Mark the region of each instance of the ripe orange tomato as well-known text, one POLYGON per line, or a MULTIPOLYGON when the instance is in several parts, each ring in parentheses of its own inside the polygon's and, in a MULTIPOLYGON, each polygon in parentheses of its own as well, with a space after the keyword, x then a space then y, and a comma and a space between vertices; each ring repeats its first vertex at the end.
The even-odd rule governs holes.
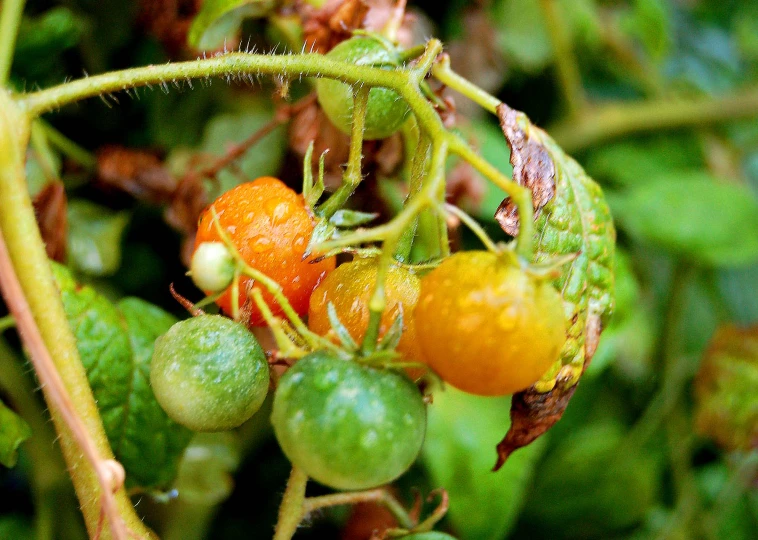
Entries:
MULTIPOLYGON (((335 268, 334 256, 315 263, 310 259, 302 259, 314 227, 314 223, 302 197, 276 178, 262 177, 253 181, 239 185, 223 194, 213 203, 220 224, 246 263, 278 282, 284 294, 299 315, 307 313, 309 299, 313 290, 329 272, 335 268)), ((200 217, 195 244, 195 250, 204 242, 222 241, 213 222, 212 212, 208 208, 200 217)), ((246 305, 248 287, 252 281, 244 276, 240 281, 239 305, 249 312, 249 323, 253 326, 265 325, 265 320, 251 299, 246 305)), ((264 298, 275 315, 283 314, 281 308, 264 287, 255 286, 260 289, 264 298)), ((229 289, 217 300, 217 304, 227 313, 231 313, 231 296, 229 289)))
POLYGON ((425 362, 446 381, 460 390, 479 395, 504 395, 524 390, 537 381, 558 359, 566 338, 562 299, 550 283, 538 280, 508 260, 491 252, 470 251, 455 253, 422 279, 419 301, 414 312, 417 334, 425 362))
MULTIPOLYGON (((368 304, 374 291, 377 275, 376 259, 359 259, 341 265, 327 277, 315 290, 310 300, 308 325, 314 332, 325 335, 332 329, 328 318, 327 305, 332 303, 339 318, 355 341, 360 344, 364 336, 368 325, 370 313, 368 304)), ((405 267, 391 266, 388 271, 385 282, 385 297, 386 307, 382 315, 380 327, 380 338, 387 332, 402 308, 403 316, 403 331, 397 349, 404 361, 413 362, 421 362, 421 355, 417 339, 413 313, 419 294, 420 280, 413 272, 405 267)))

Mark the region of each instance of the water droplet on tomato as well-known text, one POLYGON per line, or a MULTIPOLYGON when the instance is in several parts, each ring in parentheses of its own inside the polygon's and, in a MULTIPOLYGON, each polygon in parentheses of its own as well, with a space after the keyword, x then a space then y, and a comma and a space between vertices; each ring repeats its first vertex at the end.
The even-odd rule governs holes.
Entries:
POLYGON ((260 253, 272 250, 272 242, 270 238, 263 236, 256 236, 251 239, 250 243, 251 247, 254 252, 260 253))
POLYGON ((292 203, 285 201, 269 200, 264 203, 264 208, 266 213, 270 218, 273 225, 276 225, 284 222, 289 219, 293 211, 292 203))

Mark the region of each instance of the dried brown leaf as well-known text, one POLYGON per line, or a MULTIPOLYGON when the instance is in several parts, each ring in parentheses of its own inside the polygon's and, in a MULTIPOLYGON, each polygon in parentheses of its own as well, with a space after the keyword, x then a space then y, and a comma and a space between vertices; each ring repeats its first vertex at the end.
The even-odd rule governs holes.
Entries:
POLYGON ((66 257, 68 224, 67 215, 67 199, 63 184, 57 181, 48 183, 34 198, 33 203, 35 213, 42 238, 45 244, 46 251, 49 258, 58 262, 64 262, 66 257))
POLYGON ((511 425, 505 437, 497 446, 498 460, 493 470, 497 471, 514 451, 531 443, 550 429, 562 416, 577 387, 568 377, 558 379, 556 386, 550 391, 546 393, 540 393, 533 387, 513 395, 510 412, 511 425))
POLYGON ((97 151, 97 174, 99 186, 125 192, 140 200, 158 204, 170 201, 177 187, 177 181, 163 165, 162 161, 153 153, 147 151, 130 149, 118 146, 104 146, 97 151))
POLYGON ((202 3, 202 0, 141 0, 140 5, 137 23, 160 42, 170 57, 179 56, 182 51, 186 50, 187 36, 190 26, 202 3))
MULTIPOLYGON (((539 142, 534 140, 519 120, 524 114, 502 103, 497 110, 501 128, 511 151, 510 161, 513 167, 513 180, 520 185, 527 187, 532 191, 532 197, 534 212, 534 218, 538 219, 541 209, 555 196, 555 166, 546 148, 539 142)), ((519 228, 519 224, 517 208, 510 198, 506 198, 497 209, 495 217, 505 232, 513 236, 517 235, 519 228)))

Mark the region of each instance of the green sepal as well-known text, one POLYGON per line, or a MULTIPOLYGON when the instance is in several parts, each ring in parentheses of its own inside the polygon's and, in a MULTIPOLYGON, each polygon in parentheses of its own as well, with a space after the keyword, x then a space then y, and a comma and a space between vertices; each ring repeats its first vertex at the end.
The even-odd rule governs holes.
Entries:
POLYGON ((350 351, 358 351, 358 346, 354 339, 339 318, 333 303, 329 302, 327 305, 327 314, 331 327, 337 336, 344 348, 350 351))
POLYGON ((377 349, 380 350, 387 350, 392 351, 396 349, 402 335, 404 320, 402 306, 400 304, 400 310, 397 316, 388 330, 382 337, 378 344, 377 349))
POLYGON ((329 222, 336 227, 341 228, 351 228, 367 224, 377 218, 379 214, 363 212, 345 209, 339 209, 329 218, 329 222))

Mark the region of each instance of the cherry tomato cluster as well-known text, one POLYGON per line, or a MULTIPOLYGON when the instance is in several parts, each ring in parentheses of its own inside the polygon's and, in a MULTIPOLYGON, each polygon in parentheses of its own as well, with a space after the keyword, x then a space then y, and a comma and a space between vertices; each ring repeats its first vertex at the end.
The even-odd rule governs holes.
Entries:
POLYGON ((481 395, 503 395, 523 390, 538 380, 555 363, 565 340, 562 301, 553 286, 521 267, 512 253, 473 251, 455 253, 429 271, 393 262, 384 274, 384 310, 378 322, 378 343, 394 329, 401 332, 385 356, 367 355, 361 346, 371 321, 370 303, 379 275, 379 258, 356 258, 335 268, 335 257, 316 259, 304 255, 316 222, 304 199, 277 179, 265 177, 236 187, 219 197, 201 217, 190 273, 196 284, 214 297, 226 315, 233 315, 233 281, 239 289, 237 322, 221 315, 200 315, 177 324, 156 343, 150 379, 157 398, 171 418, 197 431, 218 431, 238 426, 258 410, 269 389, 269 369, 264 352, 248 328, 266 323, 266 315, 251 298, 257 288, 269 309, 269 318, 283 315, 286 301, 298 315, 308 314, 308 329, 324 343, 296 361, 277 382, 271 420, 283 453, 310 477, 335 489, 360 490, 391 482, 409 468, 420 452, 426 428, 426 404, 414 381, 426 371, 394 369, 396 365, 426 365, 444 381, 464 391, 481 395), (241 270, 243 264, 269 277, 286 300, 277 300, 269 289, 241 270))

